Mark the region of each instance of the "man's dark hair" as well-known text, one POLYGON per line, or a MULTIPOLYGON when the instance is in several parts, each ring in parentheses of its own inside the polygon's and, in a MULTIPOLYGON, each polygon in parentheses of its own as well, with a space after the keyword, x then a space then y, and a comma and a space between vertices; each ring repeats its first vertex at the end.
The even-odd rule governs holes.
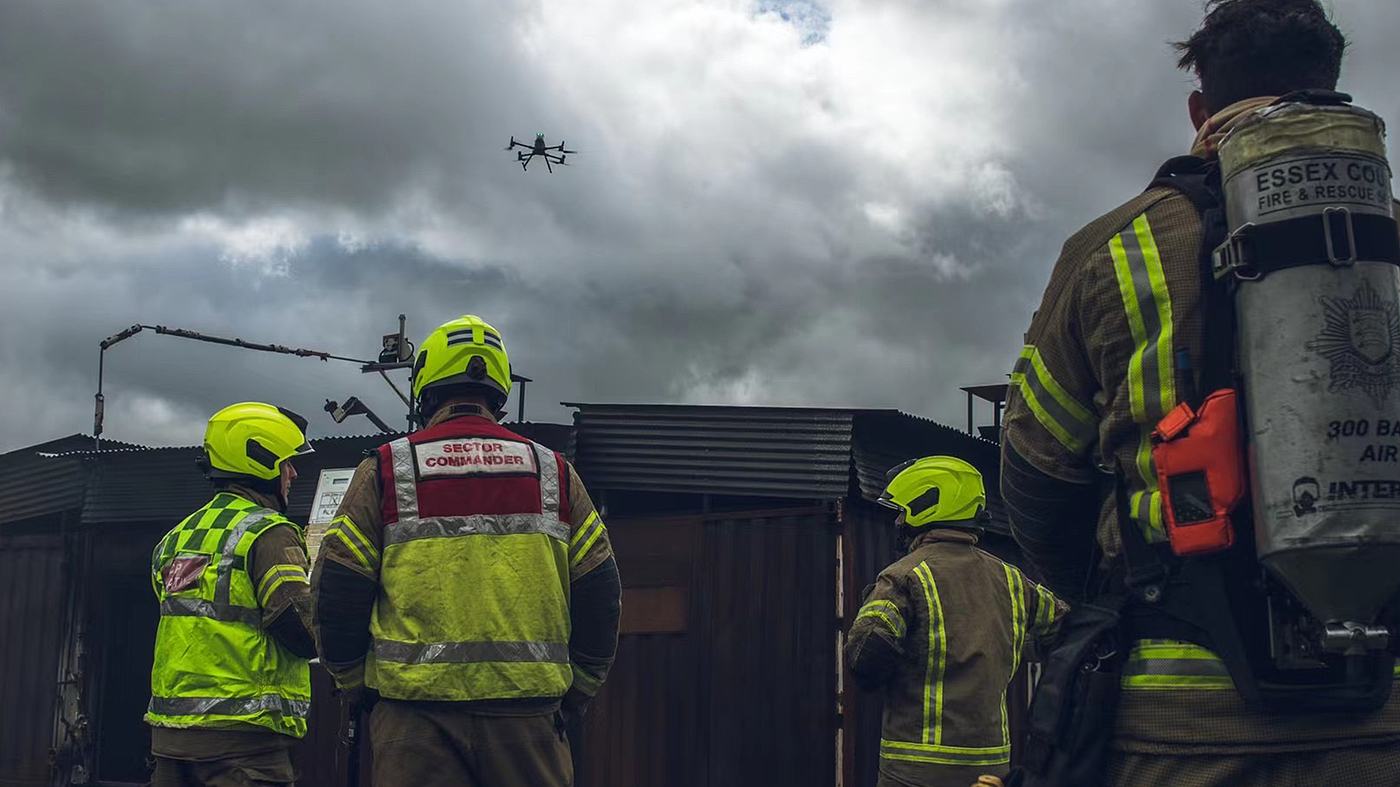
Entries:
POLYGON ((1238 101, 1259 96, 1276 96, 1303 89, 1332 89, 1336 87, 1347 40, 1330 20, 1318 0, 1207 0, 1208 13, 1200 29, 1187 40, 1173 45, 1182 53, 1178 66, 1197 73, 1208 111, 1213 114, 1238 101))

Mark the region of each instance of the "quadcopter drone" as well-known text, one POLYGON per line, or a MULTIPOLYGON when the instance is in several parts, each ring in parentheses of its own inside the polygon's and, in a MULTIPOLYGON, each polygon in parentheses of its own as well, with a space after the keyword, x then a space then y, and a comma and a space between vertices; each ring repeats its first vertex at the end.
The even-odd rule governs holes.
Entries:
POLYGON ((532 146, 518 142, 511 136, 509 146, 505 149, 509 151, 518 147, 526 149, 529 153, 517 152, 517 160, 522 163, 522 168, 528 171, 528 164, 534 157, 539 156, 544 158, 548 171, 552 173, 552 164, 565 165, 566 155, 578 152, 564 149, 564 141, 555 146, 546 146, 543 134, 537 134, 532 146))

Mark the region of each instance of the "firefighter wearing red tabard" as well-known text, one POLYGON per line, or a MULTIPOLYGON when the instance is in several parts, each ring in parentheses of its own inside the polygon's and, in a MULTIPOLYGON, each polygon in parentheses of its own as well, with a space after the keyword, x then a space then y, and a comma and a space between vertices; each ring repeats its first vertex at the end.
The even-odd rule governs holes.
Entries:
POLYGON ((511 386, 510 365, 500 333, 479 318, 468 315, 444 324, 424 340, 414 362, 413 390, 426 427, 383 446, 357 469, 313 570, 314 626, 322 658, 343 690, 376 698, 369 725, 376 785, 571 785, 571 753, 564 732, 569 717, 582 713, 605 679, 614 655, 620 609, 620 583, 606 529, 572 466, 556 452, 517 435, 496 423, 511 386))

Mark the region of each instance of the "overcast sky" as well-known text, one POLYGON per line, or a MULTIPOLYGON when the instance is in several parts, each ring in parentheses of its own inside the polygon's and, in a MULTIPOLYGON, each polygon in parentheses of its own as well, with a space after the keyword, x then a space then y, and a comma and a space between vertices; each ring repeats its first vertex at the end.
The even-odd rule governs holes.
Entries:
MULTIPOLYGON (((90 429, 100 339, 134 323, 161 324, 370 358, 404 312, 414 340, 453 315, 477 312, 502 330, 518 371, 533 378, 526 410, 530 420, 568 420, 562 400, 894 407, 962 426, 966 408, 958 386, 1004 381, 1064 237, 1141 189, 1159 161, 1185 151, 1192 136, 1183 105, 1192 84, 1165 42, 1190 35, 1201 15, 1198 0, 523 0, 335 0, 4 0, 0 23, 0 451, 90 429), (522 172, 504 143, 540 132, 579 151, 566 168, 522 172)), ((270 356, 146 334, 107 353, 107 437, 148 444, 195 444, 211 411, 242 398, 278 401, 312 416, 312 436, 373 431, 362 418, 338 428, 319 408, 325 399, 359 395, 396 424, 402 410, 384 383, 346 364, 270 356)), ((1369 109, 1400 119, 1400 14, 1389 1, 1333 0, 1337 20, 1354 41, 1343 84, 1369 109)))

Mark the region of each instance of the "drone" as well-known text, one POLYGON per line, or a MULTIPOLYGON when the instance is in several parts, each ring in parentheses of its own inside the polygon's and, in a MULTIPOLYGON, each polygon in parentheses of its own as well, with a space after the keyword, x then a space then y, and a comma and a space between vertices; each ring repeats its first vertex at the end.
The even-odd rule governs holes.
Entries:
POLYGON ((543 157, 549 172, 552 173, 552 164, 565 165, 566 154, 572 154, 578 151, 566 150, 564 141, 555 146, 546 146, 544 134, 537 134, 532 146, 518 142, 511 136, 509 146, 505 149, 509 151, 518 147, 527 149, 530 153, 517 152, 517 161, 522 162, 522 168, 528 171, 528 164, 534 157, 539 156, 543 157), (548 151, 557 151, 552 154, 548 151))

